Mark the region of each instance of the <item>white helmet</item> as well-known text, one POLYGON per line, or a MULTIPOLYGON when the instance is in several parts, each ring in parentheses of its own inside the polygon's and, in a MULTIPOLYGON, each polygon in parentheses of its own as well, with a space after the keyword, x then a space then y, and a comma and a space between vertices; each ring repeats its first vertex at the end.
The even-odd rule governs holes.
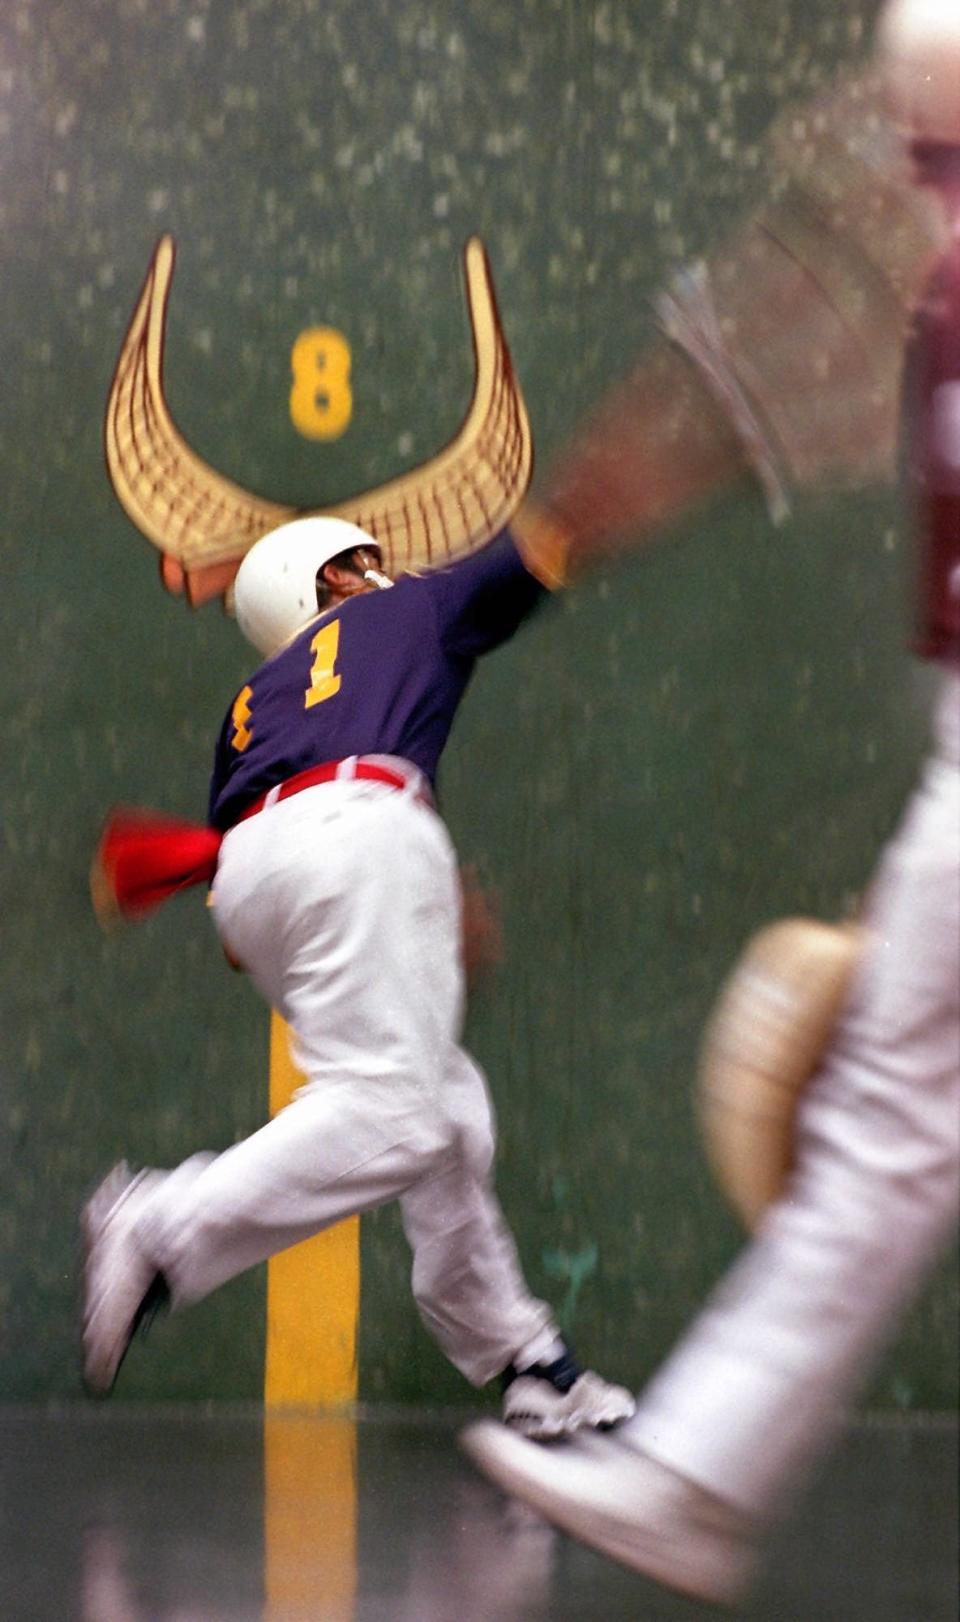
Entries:
POLYGON ((377 547, 378 542, 354 524, 336 517, 306 516, 285 523, 261 538, 245 555, 234 581, 234 606, 238 624, 245 637, 266 657, 272 655, 298 630, 317 614, 316 576, 322 566, 341 553, 360 547, 377 547))
POLYGON ((908 136, 949 145, 960 145, 960 8, 956 0, 888 0, 877 23, 877 53, 895 118, 905 127, 908 136))

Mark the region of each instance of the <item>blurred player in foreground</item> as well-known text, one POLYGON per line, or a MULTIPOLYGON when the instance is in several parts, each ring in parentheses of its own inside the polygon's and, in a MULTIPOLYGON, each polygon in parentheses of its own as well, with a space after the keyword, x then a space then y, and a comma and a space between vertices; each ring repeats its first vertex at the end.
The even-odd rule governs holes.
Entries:
POLYGON ((952 222, 952 237, 918 312, 908 364, 905 412, 918 528, 920 610, 916 651, 941 670, 931 753, 899 828, 883 854, 865 902, 865 947, 837 1025, 798 1104, 791 1175, 746 1249, 640 1398, 637 1415, 612 1437, 544 1449, 485 1421, 464 1433, 464 1448, 486 1475, 589 1546, 680 1591, 714 1602, 737 1604, 753 1584, 766 1537, 838 1434, 854 1398, 939 1255, 956 1234, 960 1127, 960 19, 955 0, 897 0, 884 19, 882 38, 899 110, 909 123, 917 181, 939 194, 952 222))
POLYGON ((307 517, 279 527, 250 550, 236 578, 236 609, 241 628, 265 657, 226 715, 216 754, 207 828, 156 826, 157 845, 133 828, 115 829, 102 853, 115 901, 158 900, 184 883, 214 877, 213 915, 228 955, 290 1024, 306 1082, 292 1102, 256 1134, 218 1156, 198 1154, 172 1172, 115 1168, 86 1207, 85 1378, 93 1392, 109 1391, 140 1319, 167 1296, 175 1307, 198 1300, 241 1271, 348 1216, 398 1198, 413 1257, 412 1289, 424 1322, 450 1360, 477 1386, 501 1377, 506 1419, 529 1434, 548 1436, 619 1421, 634 1410, 633 1397, 576 1365, 546 1304, 531 1298, 493 1189, 494 1127, 484 1077, 459 1044, 463 1001, 460 887, 450 838, 432 803, 440 753, 478 656, 504 642, 545 596, 508 531, 450 568, 391 582, 381 571, 381 552, 366 533, 338 518, 307 517))

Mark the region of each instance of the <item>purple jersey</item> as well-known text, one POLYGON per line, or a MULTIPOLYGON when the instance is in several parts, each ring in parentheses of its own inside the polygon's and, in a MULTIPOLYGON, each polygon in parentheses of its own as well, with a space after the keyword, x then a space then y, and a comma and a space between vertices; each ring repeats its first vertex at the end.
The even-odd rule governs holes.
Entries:
POLYGON ((234 824, 245 809, 271 787, 312 766, 353 755, 388 754, 411 760, 434 784, 440 755, 477 658, 507 640, 546 593, 525 567, 508 530, 479 551, 445 569, 421 576, 402 575, 390 589, 357 594, 315 620, 256 671, 231 705, 218 740, 210 792, 209 822, 224 831, 234 824))

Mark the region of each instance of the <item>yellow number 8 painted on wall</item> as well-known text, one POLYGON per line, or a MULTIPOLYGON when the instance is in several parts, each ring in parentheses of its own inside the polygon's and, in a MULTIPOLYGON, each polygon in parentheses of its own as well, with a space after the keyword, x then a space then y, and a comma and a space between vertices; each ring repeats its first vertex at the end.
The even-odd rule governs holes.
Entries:
POLYGON ((351 420, 353 401, 350 385, 351 349, 345 336, 334 328, 317 327, 306 330, 295 341, 291 355, 293 382, 290 395, 290 417, 296 429, 308 439, 333 439, 343 433, 351 420))

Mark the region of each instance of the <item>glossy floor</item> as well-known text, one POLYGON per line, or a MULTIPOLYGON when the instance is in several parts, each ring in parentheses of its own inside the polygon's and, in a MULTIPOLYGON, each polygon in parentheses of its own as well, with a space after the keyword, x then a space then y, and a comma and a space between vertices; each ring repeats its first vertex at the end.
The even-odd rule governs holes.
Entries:
MULTIPOLYGON (((255 1409, 189 1410, 105 1405, 51 1411, 0 1409, 0 1617, 5 1622, 554 1622, 687 1622, 718 1613, 676 1597, 570 1543, 481 1481, 456 1449, 457 1418, 392 1412, 347 1419, 294 1415, 267 1420, 255 1409)), ((947 1418, 911 1422, 865 1421, 855 1430, 774 1548, 768 1573, 746 1615, 766 1622, 954 1622, 957 1593, 957 1429, 947 1418)))

